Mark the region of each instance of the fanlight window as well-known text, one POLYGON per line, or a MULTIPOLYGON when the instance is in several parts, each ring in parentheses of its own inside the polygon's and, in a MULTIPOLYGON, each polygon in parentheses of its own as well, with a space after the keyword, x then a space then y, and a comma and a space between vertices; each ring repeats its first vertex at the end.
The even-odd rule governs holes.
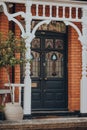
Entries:
MULTIPOLYGON (((62 22, 56 21, 52 21, 48 24, 44 24, 39 27, 38 30, 51 31, 55 32, 66 33, 66 27, 64 23, 62 22)), ((35 26, 36 25, 41 21, 37 20, 33 20, 31 24, 31 28, 32 30, 35 26)))

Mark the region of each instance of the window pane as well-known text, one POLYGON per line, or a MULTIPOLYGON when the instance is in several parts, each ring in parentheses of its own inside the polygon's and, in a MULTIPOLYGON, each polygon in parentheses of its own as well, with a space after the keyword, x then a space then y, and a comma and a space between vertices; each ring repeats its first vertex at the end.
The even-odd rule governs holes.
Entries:
POLYGON ((59 39, 56 39, 55 42, 55 48, 57 49, 61 49, 62 50, 64 48, 63 43, 63 41, 59 39))
POLYGON ((32 42, 31 44, 31 48, 40 48, 40 39, 39 38, 35 38, 32 42))
POLYGON ((46 71, 45 69, 46 73, 46 76, 49 77, 55 77, 62 78, 63 76, 63 54, 58 52, 50 52, 46 54, 46 71))
POLYGON ((53 48, 53 39, 45 39, 45 44, 46 48, 50 49, 53 48))
POLYGON ((38 52, 36 52, 32 51, 31 56, 31 76, 34 77, 39 77, 40 69, 39 71, 40 67, 40 56, 38 52))

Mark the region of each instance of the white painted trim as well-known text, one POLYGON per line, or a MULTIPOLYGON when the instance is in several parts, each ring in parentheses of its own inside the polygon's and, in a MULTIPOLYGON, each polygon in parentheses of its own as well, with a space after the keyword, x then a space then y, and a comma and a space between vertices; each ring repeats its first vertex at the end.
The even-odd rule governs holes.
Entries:
MULTIPOLYGON (((24 88, 25 85, 23 84, 19 84, 11 83, 12 90, 13 96, 12 94, 13 97, 12 98, 14 104, 15 100, 15 88, 18 88, 19 90, 19 101, 18 102, 21 106, 21 89, 24 88)), ((3 93, 1 94, 5 93, 4 94, 10 93, 10 90, 8 89, 9 90, 5 89, 1 91, 0 89, 0 94, 3 93)), ((4 85, 5 87, 9 87, 9 83, 5 83, 4 85)))
POLYGON ((46 23, 47 24, 48 24, 52 21, 50 20, 45 20, 40 22, 33 28, 32 35, 35 36, 35 32, 37 31, 38 27, 46 23))
MULTIPOLYGON (((24 84, 21 84, 11 83, 11 86, 16 87, 24 87, 24 84)), ((9 87, 9 83, 5 83, 4 86, 9 87)))
MULTIPOLYGON (((55 17, 51 17, 51 19, 51 20, 56 21, 65 21, 78 22, 82 22, 82 19, 76 19, 72 18, 74 19, 70 18, 65 18, 61 17, 63 18, 55 17)), ((38 16, 32 16, 32 19, 43 20, 49 20, 50 18, 50 17, 47 17, 43 16, 44 17, 40 16, 36 17, 38 16)))
POLYGON ((80 113, 84 113, 83 114, 85 113, 86 115, 87 111, 87 76, 86 78, 82 78, 81 80, 80 89, 80 113))
MULTIPOLYGON (((76 5, 81 6, 85 6, 87 3, 87 2, 83 1, 79 1, 69 0, 53 0, 55 1, 51 0, 50 1, 48 0, 30 0, 28 1, 36 2, 41 3, 39 2, 45 3, 43 2, 50 3, 48 2, 55 3, 62 3, 63 5, 66 4, 76 5)), ((27 0, 0 0, 2 2, 16 3, 21 3, 19 4, 24 3, 25 4, 27 0)))
POLYGON ((4 2, 0 2, 0 5, 4 6, 3 7, 4 14, 6 15, 9 21, 12 21, 16 23, 19 27, 22 33, 23 36, 25 33, 25 31, 23 25, 15 18, 13 17, 16 17, 20 15, 24 18, 25 18, 25 13, 21 11, 13 14, 8 13, 7 7, 5 3, 4 2))
POLYGON ((65 24, 68 25, 72 26, 77 32, 79 36, 79 38, 78 38, 79 40, 82 35, 80 29, 73 23, 68 21, 64 21, 65 24))

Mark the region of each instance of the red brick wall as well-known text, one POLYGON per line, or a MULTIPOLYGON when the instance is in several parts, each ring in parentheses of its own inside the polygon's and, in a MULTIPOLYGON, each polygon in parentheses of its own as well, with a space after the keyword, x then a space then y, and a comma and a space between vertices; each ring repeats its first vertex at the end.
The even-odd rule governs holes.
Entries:
MULTIPOLYGON (((78 39, 78 35, 76 31, 71 27, 69 25, 68 30, 68 107, 69 111, 79 110, 80 108, 80 87, 81 71, 81 45, 79 40, 78 39)), ((4 14, 2 12, 0 15, 0 31, 4 32, 6 34, 8 32, 9 28, 9 23, 6 17, 6 16, 2 15, 4 14)), ((4 69, 3 69, 1 70, 0 71, 0 80, 2 80, 2 83, 0 83, 0 87, 3 87, 3 85, 6 81, 7 83, 7 77, 4 69)), ((20 83, 20 67, 17 65, 15 68, 15 81, 16 83, 20 83)), ((16 24, 15 29, 15 33, 18 38, 20 38, 20 35, 21 33, 19 28, 16 24)), ((23 7, 22 3, 20 8, 18 4, 16 7, 16 12, 23 10, 24 10, 24 5, 23 7)), ((18 88, 16 91, 16 100, 18 100, 18 88)), ((74 23, 77 24, 81 29, 81 24, 79 23, 74 23)), ((35 10, 32 9, 33 14, 35 14, 35 10)), ((42 13, 40 9, 39 12, 41 16, 42 14, 42 13)), ((55 7, 54 10, 54 14, 52 15, 55 15, 55 7)), ((66 13, 67 17, 68 17, 68 12, 66 13)), ((20 19, 20 17, 18 17, 16 18, 20 19)), ((21 54, 17 55, 19 57, 20 55, 21 54)), ((61 16, 61 13, 60 14, 61 16)))
MULTIPOLYGON (((0 13, 0 32, 2 32, 4 36, 5 35, 8 33, 9 23, 6 16, 2 13, 0 13)), ((4 88, 4 83, 7 83, 8 82, 7 75, 5 68, 0 68, 0 88, 4 88)), ((1 101, 1 96, 0 98, 0 103, 1 101)))
MULTIPOLYGON (((4 33, 2 34, 5 35, 8 33, 9 23, 6 16, 2 13, 0 13, 0 32, 4 33), (3 21, 3 22, 2 23, 2 21, 3 21)), ((7 83, 7 77, 5 69, 3 68, 1 69, 0 67, 0 79, 1 83, 0 81, 0 87, 3 87, 3 85, 6 81, 7 83)))
MULTIPOLYGON (((81 60, 82 62, 81 53, 81 45, 79 40, 78 39, 78 35, 76 31, 77 30, 75 30, 71 27, 69 25, 68 34, 68 106, 69 110, 73 111, 74 110, 79 110, 80 108, 80 87, 81 71, 81 60)), ((81 24, 79 23, 77 23, 78 27, 81 28, 81 24)))

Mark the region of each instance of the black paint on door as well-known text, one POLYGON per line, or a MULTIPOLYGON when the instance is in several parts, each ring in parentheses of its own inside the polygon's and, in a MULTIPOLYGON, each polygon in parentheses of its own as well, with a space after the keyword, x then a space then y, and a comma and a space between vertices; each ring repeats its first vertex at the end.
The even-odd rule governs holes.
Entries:
POLYGON ((66 34, 58 33, 43 31, 38 31, 36 34, 36 38, 32 41, 31 46, 31 51, 32 49, 31 56, 32 59, 31 64, 31 69, 32 87, 32 110, 67 110, 67 43, 66 34))

